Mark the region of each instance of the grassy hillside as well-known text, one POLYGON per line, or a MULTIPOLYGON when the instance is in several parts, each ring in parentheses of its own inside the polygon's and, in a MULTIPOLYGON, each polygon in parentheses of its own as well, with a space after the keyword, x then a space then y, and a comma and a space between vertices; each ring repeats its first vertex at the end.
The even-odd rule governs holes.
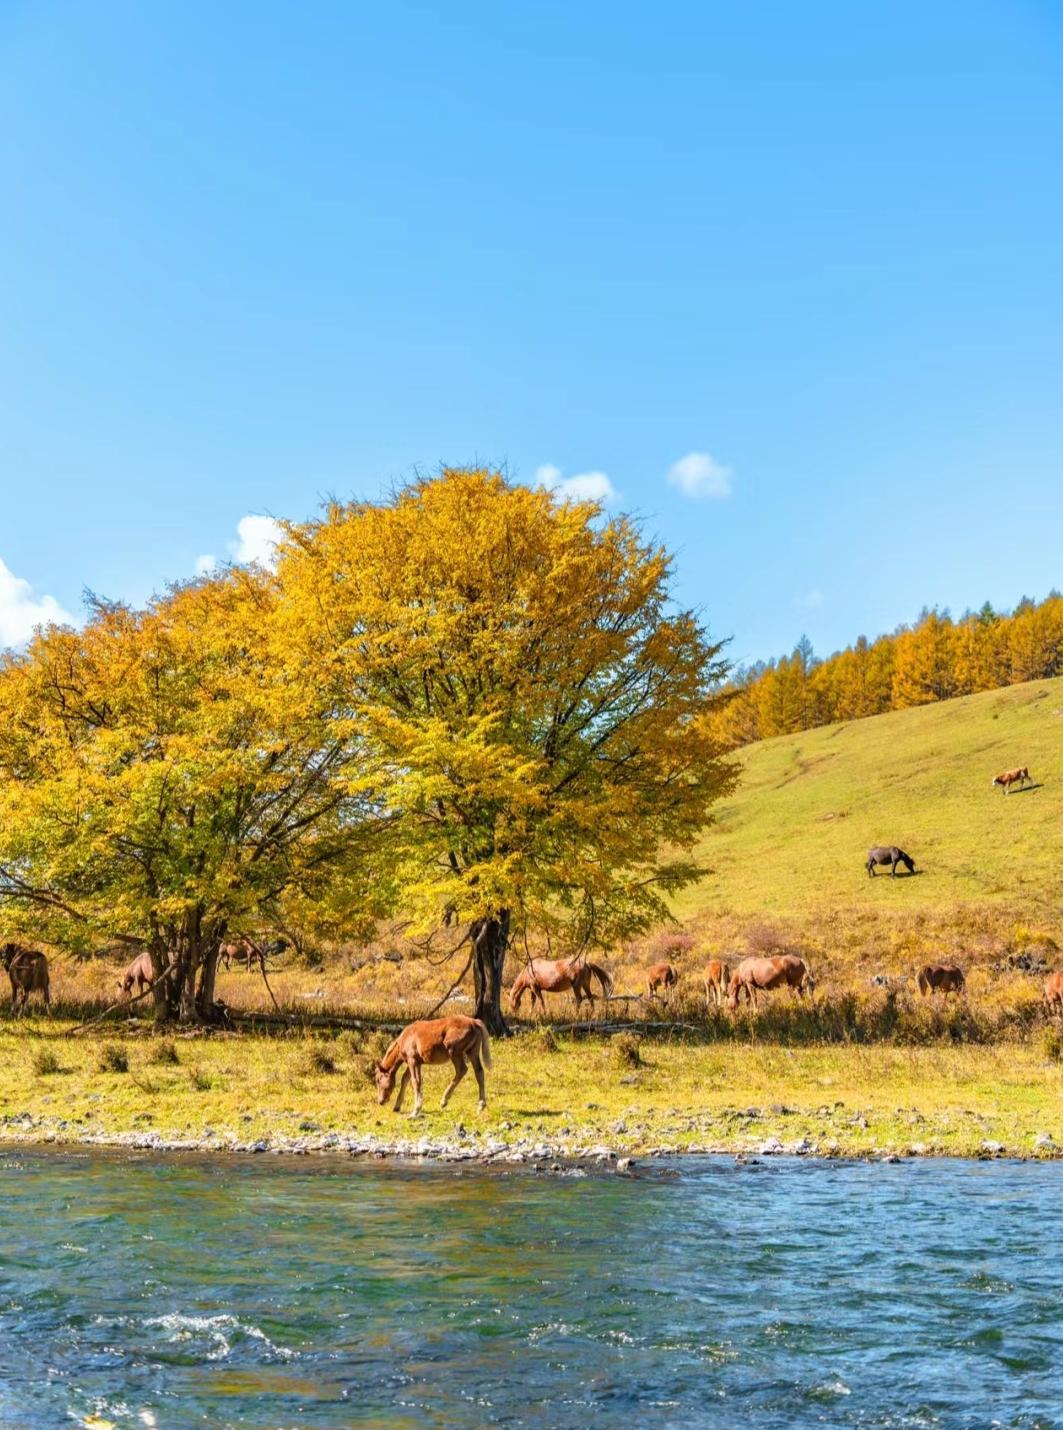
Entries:
POLYGON ((737 794, 723 805, 699 852, 714 873, 677 903, 681 919, 723 913, 793 916, 854 911, 940 912, 963 905, 1003 905, 1029 910, 1032 919, 1059 921, 1063 899, 1063 679, 1042 681, 769 740, 739 751, 744 776, 737 794), (914 857, 919 873, 915 878, 867 878, 864 866, 867 848, 877 843, 898 844, 914 857), (989 782, 999 770, 1028 764, 1038 787, 1004 797, 989 782))

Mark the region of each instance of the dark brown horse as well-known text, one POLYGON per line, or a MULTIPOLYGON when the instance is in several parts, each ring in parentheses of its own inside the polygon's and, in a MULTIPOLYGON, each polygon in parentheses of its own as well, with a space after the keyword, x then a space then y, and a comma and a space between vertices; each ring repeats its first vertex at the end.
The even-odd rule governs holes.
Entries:
POLYGON ((924 966, 917 975, 918 986, 922 996, 927 996, 932 992, 940 992, 944 995, 951 993, 959 994, 965 987, 965 978, 961 969, 953 964, 940 963, 924 966))
POLYGON ((445 1108, 451 1095, 465 1075, 468 1063, 472 1065, 479 1089, 479 1111, 486 1108, 484 1067, 491 1068, 490 1044, 487 1028, 481 1020, 462 1015, 452 1015, 441 1019, 417 1021, 407 1026, 373 1068, 379 1104, 386 1104, 391 1095, 399 1065, 404 1065, 394 1110, 400 1112, 407 1084, 412 1080, 415 1096, 415 1104, 410 1116, 418 1116, 422 1110, 422 1069, 425 1064, 436 1064, 451 1060, 455 1075, 444 1092, 441 1105, 445 1108))
POLYGON ((578 1009, 585 997, 593 1006, 595 1001, 592 989, 592 978, 598 979, 603 996, 608 996, 612 986, 612 979, 605 969, 596 964, 579 959, 561 960, 532 959, 519 973, 510 990, 513 1011, 518 1011, 524 992, 530 991, 533 1008, 537 1001, 545 1013, 544 992, 559 993, 573 991, 578 1009))
POLYGON ((48 960, 43 953, 8 942, 0 951, 0 959, 9 976, 12 990, 12 1010, 16 1015, 25 1010, 30 993, 39 992, 45 1005, 50 1011, 50 986, 48 960))
POLYGON ((769 957, 749 957, 740 963, 731 977, 728 989, 728 1005, 733 1009, 737 1008, 742 994, 756 1007, 758 991, 766 991, 781 987, 787 987, 800 996, 814 992, 815 982, 805 961, 796 955, 785 954, 769 957))
POLYGON ((914 861, 906 852, 896 846, 875 846, 869 850, 865 866, 869 877, 875 877, 875 866, 891 865, 891 877, 896 877, 896 870, 898 863, 903 864, 913 876, 916 872, 914 861))

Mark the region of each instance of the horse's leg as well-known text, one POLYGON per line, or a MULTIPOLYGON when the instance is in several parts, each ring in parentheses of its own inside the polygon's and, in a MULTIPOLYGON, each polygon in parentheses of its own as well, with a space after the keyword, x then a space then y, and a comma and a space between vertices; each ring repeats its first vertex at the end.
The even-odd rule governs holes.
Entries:
POLYGON ((478 1110, 482 1111, 486 1109, 486 1089, 484 1072, 478 1048, 472 1051, 469 1056, 472 1064, 477 1083, 479 1094, 478 1110))
POLYGON ((444 1092, 442 1097, 441 1108, 446 1107, 450 1097, 465 1075, 467 1067, 464 1055, 459 1051, 453 1051, 450 1056, 455 1070, 453 1079, 444 1092))
POLYGON ((420 1116, 423 1109, 423 1100, 422 1083, 423 1069, 420 1060, 414 1060, 411 1066, 411 1074, 414 1088, 415 1098, 414 1106, 410 1115, 413 1118, 420 1116))
POLYGON ((402 1073, 399 1082, 398 1094, 394 1106, 394 1111, 397 1113, 401 1111, 406 1089, 410 1079, 410 1071, 408 1065, 404 1065, 402 1073))

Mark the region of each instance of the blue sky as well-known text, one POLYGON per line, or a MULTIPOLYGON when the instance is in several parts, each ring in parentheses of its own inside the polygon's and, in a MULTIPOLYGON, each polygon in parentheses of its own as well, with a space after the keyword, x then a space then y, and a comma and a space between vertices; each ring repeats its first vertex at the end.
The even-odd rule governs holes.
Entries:
POLYGON ((614 508, 635 511, 678 555, 678 590, 745 661, 785 651, 806 631, 820 653, 913 618, 923 605, 1005 604, 1063 583, 1063 8, 1053 3, 731 4, 470 4, 67 3, 0 1, 0 602, 0 634, 35 612, 78 611, 82 588, 137 601, 209 555, 246 554, 236 528, 247 514, 310 515, 325 494, 373 496, 416 470, 482 459, 526 481, 605 474, 614 508))

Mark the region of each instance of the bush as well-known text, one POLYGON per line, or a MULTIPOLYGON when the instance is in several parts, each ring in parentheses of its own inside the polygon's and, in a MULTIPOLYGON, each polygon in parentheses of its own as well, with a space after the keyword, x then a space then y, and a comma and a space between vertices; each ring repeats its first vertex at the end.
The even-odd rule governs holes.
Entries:
POLYGON ((612 1053, 614 1062, 621 1068, 637 1068, 643 1065, 640 1049, 641 1045, 638 1037, 630 1033, 622 1033, 614 1038, 612 1044, 612 1053))
POLYGON ((172 1040, 167 1039, 159 1042, 152 1051, 149 1061, 156 1065, 178 1065, 180 1061, 177 1049, 172 1040))
POLYGON ((1042 1049, 1046 1058, 1052 1061, 1063 1061, 1063 1030, 1054 1024, 1045 1027, 1042 1037, 1042 1049))
POLYGON ((199 1067, 195 1067, 189 1070, 189 1078, 192 1088, 197 1091, 209 1091, 213 1085, 213 1081, 211 1077, 199 1067))
POLYGON ((57 1055, 51 1048, 43 1047, 35 1050, 32 1055, 31 1061, 34 1072, 39 1076, 44 1076, 56 1074, 62 1071, 57 1055))
POLYGON ((306 1059, 306 1070, 311 1074, 334 1074, 337 1070, 337 1062, 332 1049, 318 1045, 311 1048, 306 1059))
POLYGON ((528 1033, 525 1037, 524 1046, 531 1051, 544 1054, 554 1054, 560 1052, 560 1046, 552 1029, 548 1026, 541 1026, 528 1033))
POLYGON ((125 1049, 116 1044, 106 1044, 100 1051, 98 1065, 101 1072, 127 1073, 129 1069, 128 1055, 125 1049))

